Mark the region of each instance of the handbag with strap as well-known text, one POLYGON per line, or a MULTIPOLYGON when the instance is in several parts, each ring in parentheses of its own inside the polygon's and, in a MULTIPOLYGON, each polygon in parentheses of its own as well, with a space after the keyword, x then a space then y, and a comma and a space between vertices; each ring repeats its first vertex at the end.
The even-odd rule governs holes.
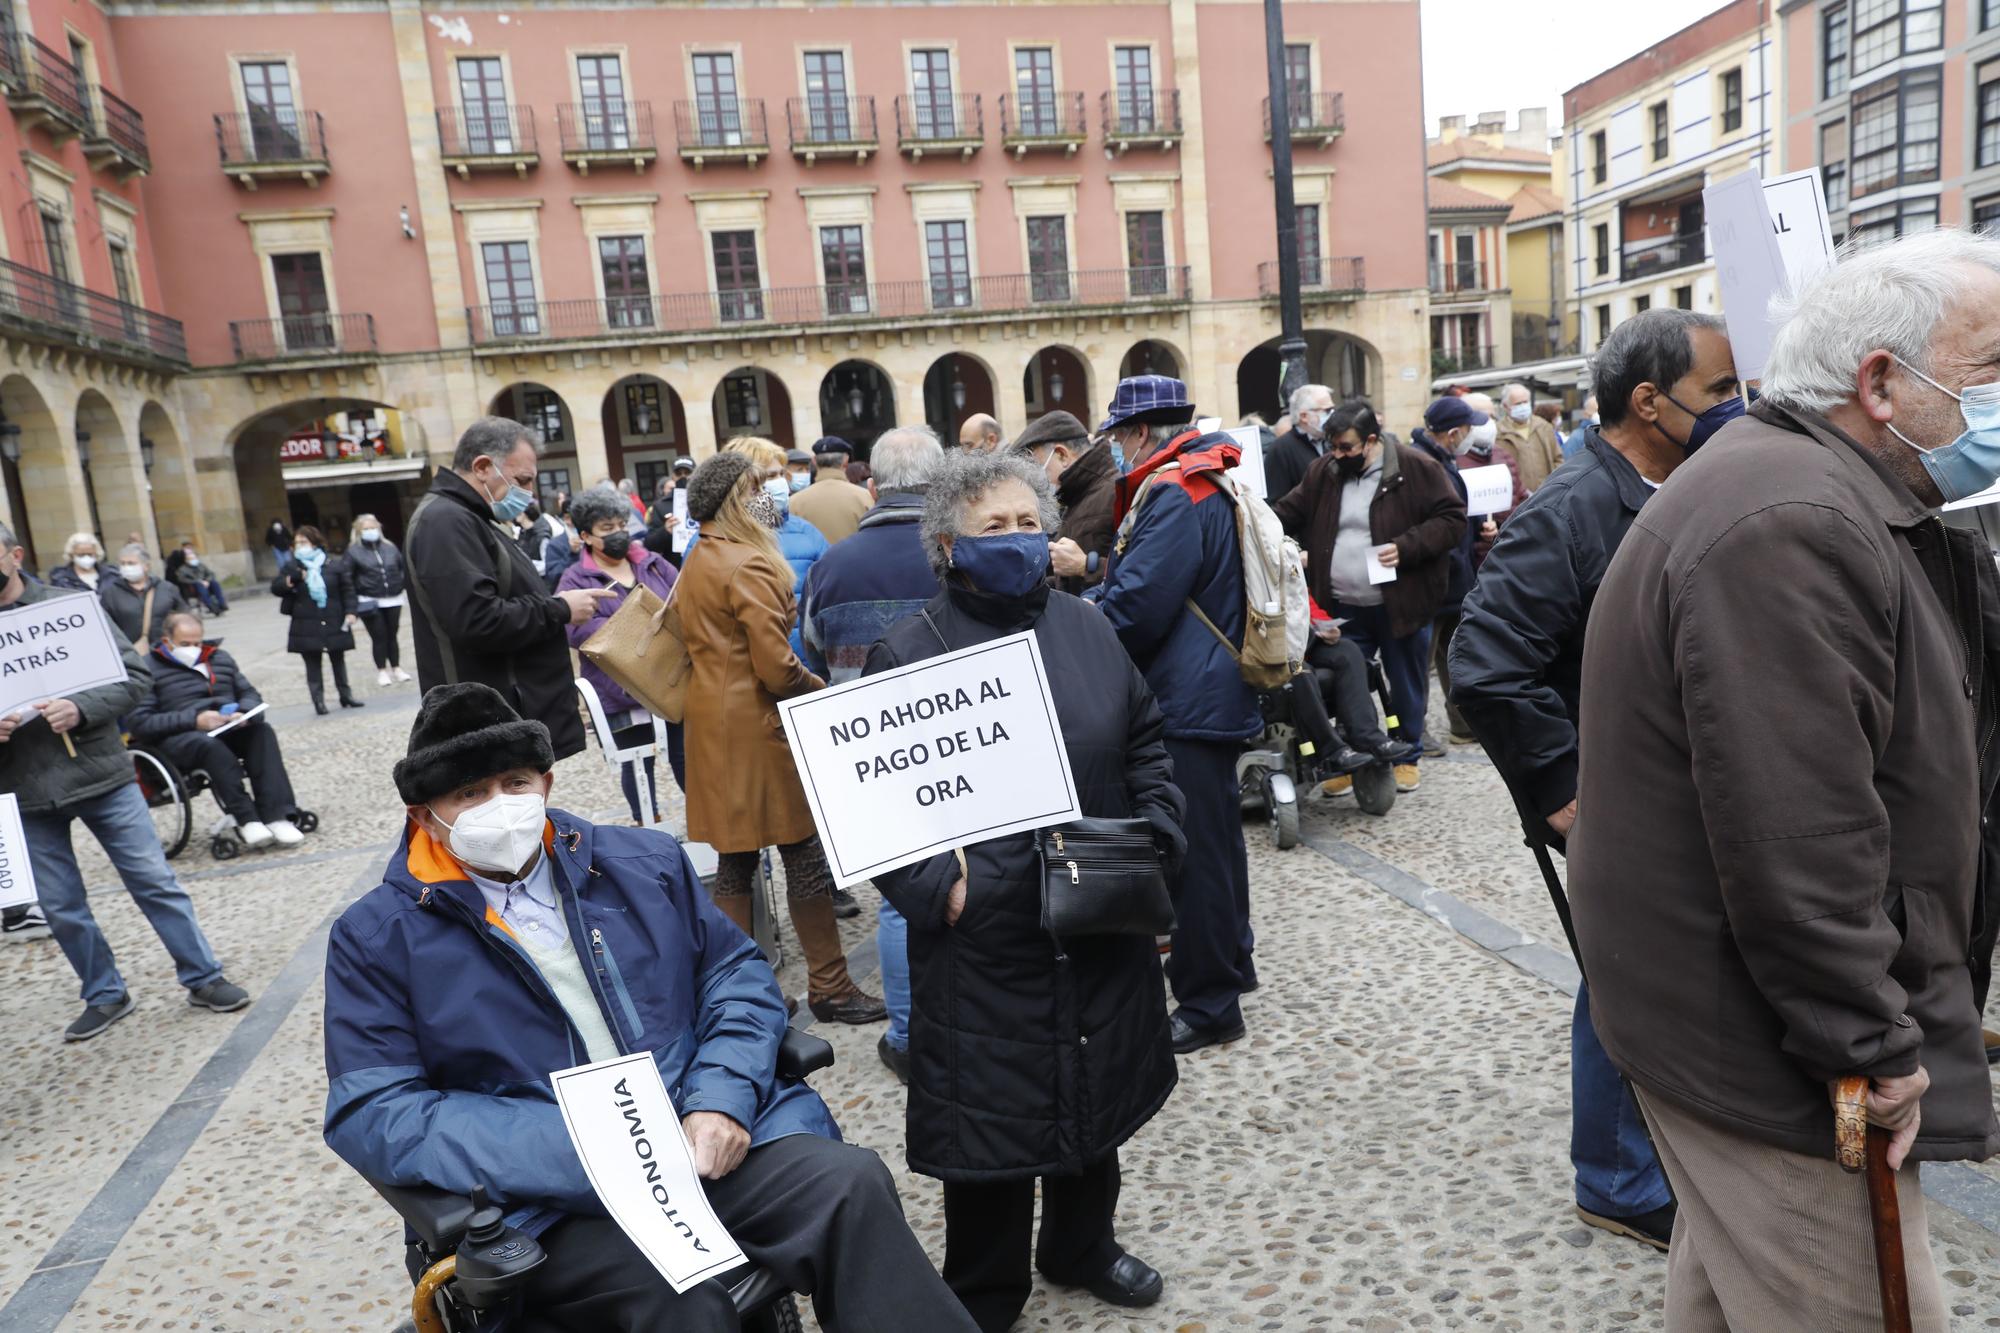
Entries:
POLYGON ((640 582, 607 620, 578 650, 581 657, 601 670, 647 710, 671 723, 683 722, 692 664, 675 598, 678 582, 664 600, 640 582))
POLYGON ((157 585, 148 588, 144 598, 140 620, 140 632, 133 642, 133 649, 143 658, 150 649, 150 629, 157 585))
POLYGON ((1172 931, 1177 921, 1152 824, 1139 818, 1085 818, 1035 831, 1042 872, 1042 927, 1057 939, 1096 935, 1158 936, 1172 931))

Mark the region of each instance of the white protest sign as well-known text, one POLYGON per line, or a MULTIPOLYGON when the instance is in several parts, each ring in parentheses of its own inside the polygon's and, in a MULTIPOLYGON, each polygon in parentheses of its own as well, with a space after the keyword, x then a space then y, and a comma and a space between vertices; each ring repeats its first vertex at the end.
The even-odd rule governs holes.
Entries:
POLYGON ((1795 288, 1836 261, 1831 229, 1818 168, 1809 168, 1763 182, 1763 193, 1788 282, 1795 288))
POLYGON ((1398 578, 1396 567, 1384 565, 1380 559, 1381 551, 1388 548, 1369 547, 1365 555, 1365 564, 1368 581, 1372 586, 1394 581, 1398 578))
POLYGON ((0 909, 26 905, 37 901, 32 872, 16 795, 0 793, 0 909))
POLYGON ((1467 514, 1474 516, 1488 516, 1509 511, 1513 505, 1513 473, 1503 464, 1463 469, 1459 475, 1467 489, 1467 514))
POLYGON ((0 716, 34 703, 126 681, 127 673, 122 657, 123 643, 96 598, 85 592, 16 606, 0 612, 0 716))
POLYGON ((744 1255, 714 1213, 696 1172, 689 1144, 651 1054, 643 1052, 552 1073, 550 1080, 570 1138, 596 1195, 617 1224, 679 1294, 708 1278, 744 1264, 744 1255))
POLYGON ((1079 802, 1039 647, 1032 632, 1023 632, 778 703, 788 741, 836 883, 846 886, 956 847, 1080 818, 1079 802))
POLYGON ((1772 330, 1769 315, 1770 301, 1785 288, 1786 271, 1759 176, 1752 169, 1704 189, 1704 207, 1737 375, 1745 382, 1761 378, 1770 349, 1772 330))
POLYGON ((1256 426, 1229 429, 1224 433, 1241 448, 1241 458, 1232 472, 1237 482, 1263 500, 1268 498, 1261 434, 1256 426))
POLYGON ((693 537, 696 526, 688 516, 686 487, 678 487, 673 491, 672 512, 677 521, 671 539, 672 550, 677 554, 685 553, 693 537))

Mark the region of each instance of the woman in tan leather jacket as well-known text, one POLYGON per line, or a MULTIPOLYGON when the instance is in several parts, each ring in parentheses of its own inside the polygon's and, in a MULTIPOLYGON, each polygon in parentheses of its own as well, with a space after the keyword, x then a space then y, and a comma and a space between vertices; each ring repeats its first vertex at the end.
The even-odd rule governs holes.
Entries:
POLYGON ((834 912, 832 878, 782 730, 776 701, 824 687, 797 658, 788 643, 796 613, 792 572, 781 554, 774 534, 783 518, 746 453, 723 452, 701 463, 688 487, 688 513, 700 526, 700 540, 687 555, 675 594, 693 667, 686 705, 687 814, 689 838, 710 844, 720 856, 714 892, 717 905, 748 933, 751 925, 751 898, 760 851, 775 844, 783 858, 790 914, 809 968, 808 1006, 820 1020, 862 1024, 887 1017, 881 1000, 860 990, 849 974, 834 912))

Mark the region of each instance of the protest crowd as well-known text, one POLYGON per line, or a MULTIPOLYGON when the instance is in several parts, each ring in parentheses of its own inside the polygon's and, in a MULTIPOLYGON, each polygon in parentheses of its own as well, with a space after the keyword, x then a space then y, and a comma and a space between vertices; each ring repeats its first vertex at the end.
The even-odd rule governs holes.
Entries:
POLYGON ((1851 254, 1793 295, 1761 373, 1741 377, 1720 318, 1654 308, 1610 330, 1592 361, 1592 398, 1562 432, 1523 385, 1443 392, 1410 422, 1304 383, 1280 422, 1219 423, 1170 376, 1124 378, 1095 422, 1052 410, 1012 437, 979 414, 950 442, 923 425, 796 450, 740 436, 641 495, 630 481, 538 495, 536 430, 496 416, 466 427, 397 544, 365 513, 345 533, 273 522, 270 596, 226 596, 190 542, 165 555, 80 531, 39 578, 0 530, 0 617, 74 597, 102 610, 113 674, 0 717, 0 791, 16 801, 38 900, 6 909, 8 941, 52 939, 78 979, 82 1011, 54 1041, 104 1041, 138 1001, 92 913, 74 840, 95 839, 158 937, 192 1006, 227 1014, 257 1001, 227 976, 155 831, 133 752, 201 776, 236 850, 281 852, 311 838, 285 759, 366 702, 355 629, 366 631, 377 691, 418 695, 406 748, 347 780, 408 817, 378 881, 334 922, 325 957, 325 1143, 410 1221, 411 1275, 437 1283, 443 1197, 490 1251, 457 1250, 456 1328, 735 1330, 802 1292, 826 1330, 1013 1329, 1041 1279, 1138 1312, 1161 1301, 1180 1258, 1119 1223, 1122 1151, 1174 1097, 1187 1061, 1248 1060, 1258 992, 1293 980, 1259 961, 1248 844, 1300 802, 1414 822, 1452 818, 1425 766, 1482 755, 1499 772, 1582 978, 1568 1032, 1572 1180, 1545 1186, 1612 1243, 1666 1250, 1665 1325, 1675 1331, 1877 1328, 1879 1220, 1835 1159, 1843 1097, 1857 1098, 1897 1193, 1911 1328, 1949 1326, 1917 1167, 2000 1155, 1985 1019, 2000 912, 2000 564, 1976 529, 1940 509, 2000 482, 2000 242, 1946 229, 1851 254), (552 1074, 646 1052, 740 1270, 678 1290, 610 1197, 552 1074), (850 1144, 799 1060, 812 1023, 878 1030, 870 1076, 908 1101, 901 1145, 850 1144), (215 627, 277 613, 315 714, 280 726, 215 627), (592 749, 616 756, 627 819, 591 818, 566 806, 556 764, 592 749), (804 964, 804 994, 785 995, 769 955, 771 884, 804 964), (876 1146, 940 1183, 936 1199, 902 1198, 876 1146), (862 722, 821 740, 814 699, 833 688, 862 722), (1032 713, 1053 758, 1032 772, 1007 768, 1032 713), (866 915, 879 973, 855 963, 839 923, 866 915), (922 694, 938 722, 897 738, 893 710, 922 694), (942 1216, 942 1264, 918 1240, 918 1214, 942 1216))

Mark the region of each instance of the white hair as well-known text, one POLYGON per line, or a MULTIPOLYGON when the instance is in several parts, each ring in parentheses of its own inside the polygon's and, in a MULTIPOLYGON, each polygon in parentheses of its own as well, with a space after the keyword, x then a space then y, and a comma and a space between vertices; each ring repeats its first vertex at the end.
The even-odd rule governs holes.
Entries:
POLYGON ((1493 414, 1495 410, 1494 402, 1490 396, 1482 392, 1470 392, 1463 396, 1466 403, 1476 411, 1489 415, 1493 414))
POLYGON ((1519 382, 1510 382, 1504 386, 1501 392, 1501 399, 1503 403, 1517 391, 1523 399, 1531 399, 1532 395, 1527 386, 1519 382))
POLYGON ((102 542, 92 533, 80 531, 71 534, 66 540, 63 550, 63 557, 65 562, 71 561, 81 546, 94 546, 101 554, 105 549, 102 542))
POLYGON ((945 455, 937 432, 925 425, 912 425, 892 429, 878 437, 870 451, 869 466, 878 491, 906 490, 927 484, 945 455))
POLYGON ((1980 266, 2000 273, 2000 240, 1955 229, 1940 229, 1861 249, 1849 242, 1835 265, 1772 303, 1771 314, 1777 327, 1764 374, 1762 394, 1776 405, 1796 410, 1824 412, 1852 398, 1860 362, 1877 349, 1886 349, 1919 369, 1928 369, 1933 332, 1962 292, 1963 266, 1980 266))
POLYGON ((1305 384, 1294 390, 1288 402, 1289 414, 1294 419, 1307 410, 1323 410, 1316 400, 1319 396, 1324 395, 1326 407, 1331 407, 1335 401, 1332 392, 1326 385, 1312 384, 1305 384))

